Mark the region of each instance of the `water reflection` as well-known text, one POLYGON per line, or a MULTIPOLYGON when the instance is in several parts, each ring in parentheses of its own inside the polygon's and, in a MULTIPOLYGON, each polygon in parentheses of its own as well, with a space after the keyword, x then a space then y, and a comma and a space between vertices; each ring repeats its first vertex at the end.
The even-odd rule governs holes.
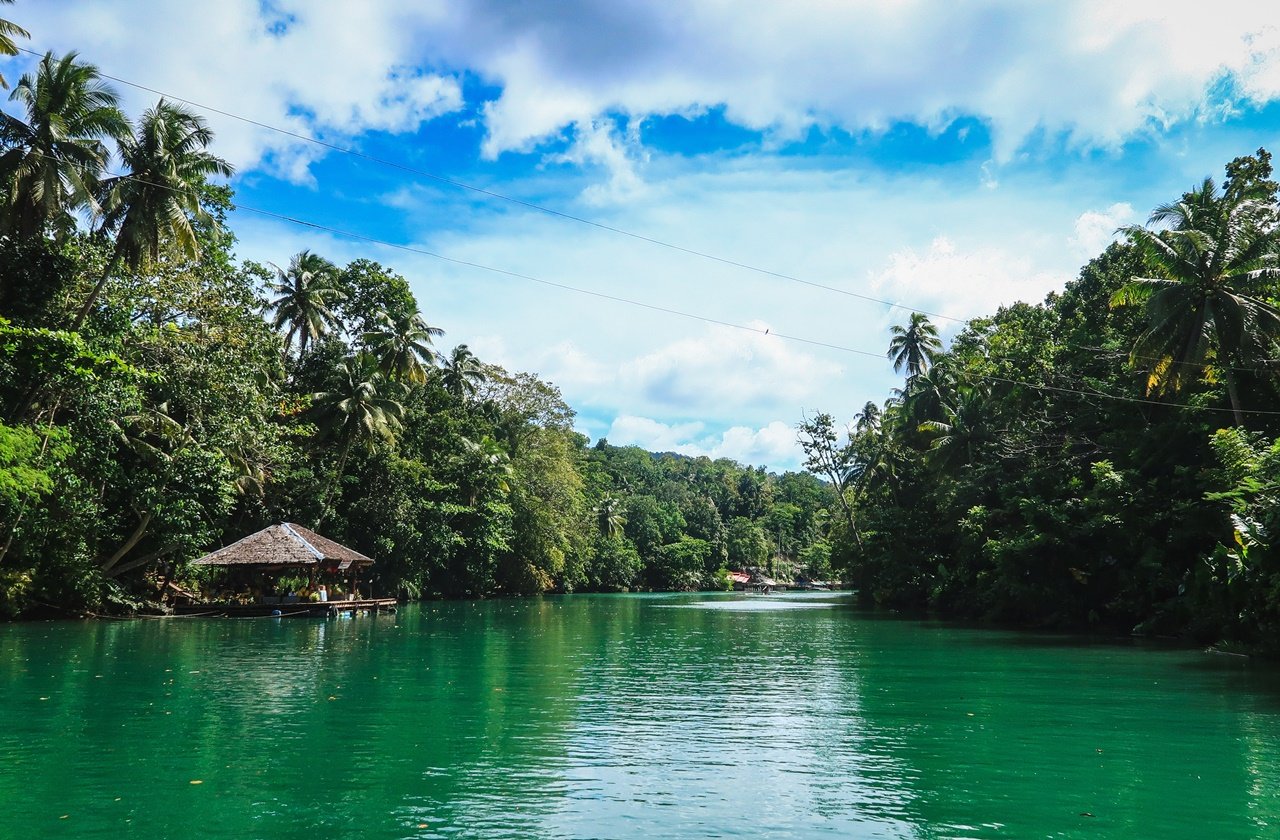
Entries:
POLYGON ((0 797, 11 836, 100 836, 313 837, 318 833, 380 837, 1092 837, 1096 836, 1253 837, 1278 831, 1280 755, 1276 674, 1256 667, 1206 666, 1199 652, 1087 644, 1029 644, 1014 634, 870 616, 827 593, 774 596, 604 596, 422 605, 392 616, 351 620, 203 620, 0 625, 0 797))

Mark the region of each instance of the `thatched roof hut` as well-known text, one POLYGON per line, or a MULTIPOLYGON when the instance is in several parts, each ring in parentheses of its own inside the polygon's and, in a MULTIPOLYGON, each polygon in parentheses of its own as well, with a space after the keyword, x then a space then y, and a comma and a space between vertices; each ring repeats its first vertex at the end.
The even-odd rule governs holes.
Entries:
POLYGON ((261 570, 297 568, 314 568, 334 572, 370 566, 375 562, 368 557, 318 534, 302 526, 291 523, 284 523, 268 527, 193 561, 193 565, 250 568, 261 570))

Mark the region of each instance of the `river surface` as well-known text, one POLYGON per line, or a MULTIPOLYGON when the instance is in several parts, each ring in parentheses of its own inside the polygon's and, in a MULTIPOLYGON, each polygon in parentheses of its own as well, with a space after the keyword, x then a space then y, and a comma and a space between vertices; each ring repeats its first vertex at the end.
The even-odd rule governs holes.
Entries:
POLYGON ((1274 668, 1195 651, 967 628, 864 612, 839 595, 732 596, 699 594, 554 597, 409 606, 394 616, 341 619, 195 619, 37 623, 0 626, 0 837, 401 838, 809 838, 1280 838, 1280 681, 1274 668))

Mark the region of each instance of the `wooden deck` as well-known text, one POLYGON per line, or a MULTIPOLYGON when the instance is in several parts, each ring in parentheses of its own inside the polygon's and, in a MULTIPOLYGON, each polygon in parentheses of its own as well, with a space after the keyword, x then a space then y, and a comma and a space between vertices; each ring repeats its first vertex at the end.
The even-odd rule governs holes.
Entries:
POLYGON ((318 602, 272 603, 244 604, 200 603, 174 607, 176 615, 221 617, 332 617, 344 612, 396 612, 397 598, 372 599, 318 602))

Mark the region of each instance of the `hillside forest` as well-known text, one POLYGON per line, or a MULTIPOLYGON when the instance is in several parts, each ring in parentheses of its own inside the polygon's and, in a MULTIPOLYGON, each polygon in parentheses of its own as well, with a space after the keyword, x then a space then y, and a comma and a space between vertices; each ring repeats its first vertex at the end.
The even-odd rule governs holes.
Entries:
MULTIPOLYGON (((148 609, 165 583, 208 584, 186 561, 276 521, 298 521, 377 559, 378 588, 410 597, 469 597, 592 590, 724 588, 728 569, 757 569, 776 576, 839 577, 882 606, 1032 625, 1172 635, 1275 651, 1280 643, 1280 517, 1276 476, 1280 475, 1280 215, 1268 151, 1231 160, 1220 185, 1208 177, 1121 234, 1060 292, 954 326, 913 312, 886 338, 902 387, 847 419, 809 410, 796 426, 809 471, 775 474, 759 467, 593 442, 574 430, 574 413, 553 383, 479 360, 464 343, 452 346, 397 271, 367 258, 339 265, 310 250, 262 264, 237 257, 230 164, 218 157, 208 123, 188 106, 162 99, 140 114, 124 114, 117 93, 92 64, 75 54, 45 56, 10 89, 11 110, 0 121, 0 615, 148 609)), ((0 20, 0 51, 12 54, 23 30, 0 20)))

